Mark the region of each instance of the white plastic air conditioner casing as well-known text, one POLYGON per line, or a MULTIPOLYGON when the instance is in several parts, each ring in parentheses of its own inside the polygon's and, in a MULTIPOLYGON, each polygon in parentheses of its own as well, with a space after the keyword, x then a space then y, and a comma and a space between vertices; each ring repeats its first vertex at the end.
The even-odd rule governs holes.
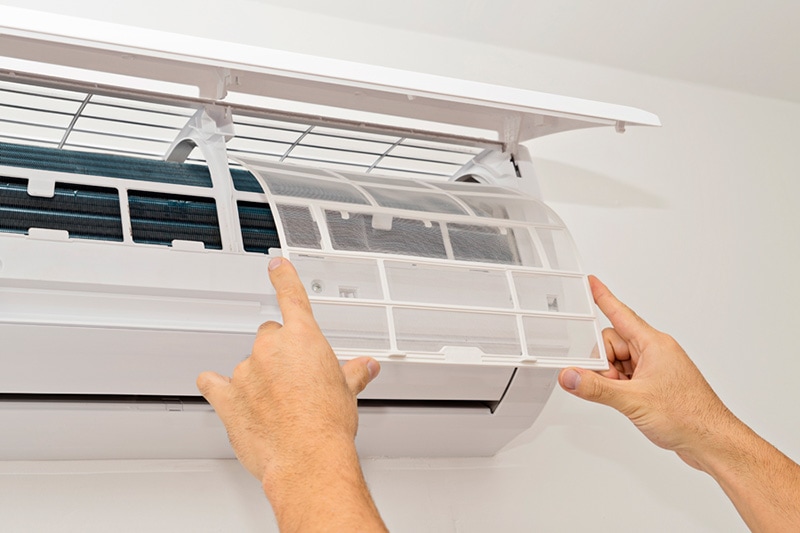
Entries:
MULTIPOLYGON (((11 183, 24 183, 29 197, 54 198, 62 186, 105 187, 118 199, 122 233, 118 242, 81 239, 62 230, 33 226, 14 234, 0 230, 0 423, 4 428, 0 459, 159 458, 233 457, 222 425, 195 389, 195 377, 205 369, 228 374, 249 353, 258 324, 281 318, 266 272, 269 254, 249 252, 243 241, 238 202, 268 203, 281 246, 269 251, 292 259, 310 295, 316 318, 341 360, 368 354, 382 361, 382 374, 361 394, 358 445, 362 455, 443 456, 491 455, 534 422, 553 388, 558 369, 571 365, 600 370, 607 365, 588 285, 564 222, 537 198, 528 151, 519 143, 542 135, 591 126, 659 125, 656 116, 631 108, 117 26, 0 7, 0 76, 3 80, 183 106, 192 111, 162 157, 177 164, 199 147, 211 175, 210 187, 139 181, 1 163, 0 174, 11 183), (365 172, 290 164, 254 154, 228 153, 225 145, 237 136, 236 113, 337 127, 368 139, 379 134, 469 146, 476 156, 445 180, 405 171, 385 176, 374 164, 365 172), (176 239, 167 246, 137 242, 130 201, 138 194, 159 196, 170 193, 213 199, 220 236, 219 249, 210 249, 199 240, 176 239), (250 172, 262 190, 240 191, 232 184, 230 160, 250 172)), ((0 130, 0 142, 38 144, 7 136, 0 130)), ((4 205, 0 187, 0 216, 15 216, 4 205)))

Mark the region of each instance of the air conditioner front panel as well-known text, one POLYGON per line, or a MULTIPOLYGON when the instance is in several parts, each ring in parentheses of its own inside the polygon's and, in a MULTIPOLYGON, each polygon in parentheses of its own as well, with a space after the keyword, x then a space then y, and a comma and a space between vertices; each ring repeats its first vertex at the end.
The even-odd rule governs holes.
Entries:
POLYGON ((0 377, 0 388, 4 393, 71 394, 176 395, 198 395, 194 382, 198 373, 211 368, 231 369, 251 351, 253 334, 191 331, 127 329, 116 327, 97 327, 56 325, 2 324, 0 330, 3 340, 3 353, 0 358, 4 371, 0 377))
MULTIPOLYGON (((3 346, 0 362, 3 369, 0 379, 0 392, 21 394, 70 394, 180 396, 199 396, 194 382, 200 372, 211 369, 227 375, 250 353, 254 338, 253 332, 241 333, 129 329, 114 327, 56 326, 49 324, 16 324, 0 324, 3 346)), ((366 399, 407 400, 500 401, 510 382, 515 369, 508 367, 444 366, 387 361, 382 364, 381 376, 359 397, 366 399)))

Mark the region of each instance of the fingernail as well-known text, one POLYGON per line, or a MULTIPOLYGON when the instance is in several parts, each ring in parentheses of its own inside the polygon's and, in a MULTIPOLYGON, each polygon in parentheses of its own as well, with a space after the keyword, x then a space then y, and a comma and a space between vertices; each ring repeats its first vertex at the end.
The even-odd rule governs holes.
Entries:
POLYGON ((372 359, 372 360, 368 361, 367 365, 368 373, 369 371, 370 380, 374 379, 378 374, 380 370, 380 365, 376 360, 372 359))
POLYGON ((571 390, 576 390, 580 384, 581 378, 580 374, 576 370, 569 370, 565 371, 562 379, 562 383, 566 389, 571 390))
POLYGON ((272 259, 271 259, 267 268, 271 271, 275 269, 281 265, 283 260, 281 257, 276 257, 272 259))

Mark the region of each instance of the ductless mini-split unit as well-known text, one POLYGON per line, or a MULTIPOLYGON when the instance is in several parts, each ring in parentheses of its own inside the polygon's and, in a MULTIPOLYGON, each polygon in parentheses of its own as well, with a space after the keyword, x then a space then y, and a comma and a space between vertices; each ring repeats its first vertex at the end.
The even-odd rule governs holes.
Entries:
POLYGON ((382 361, 382 374, 360 395, 359 451, 366 456, 461 456, 493 454, 533 423, 552 391, 558 369, 570 365, 599 370, 607 365, 588 285, 570 235, 560 218, 537 198, 530 157, 522 142, 558 132, 596 126, 659 125, 655 115, 626 107, 0 7, 0 231, 0 459, 194 458, 233 457, 223 426, 195 389, 196 374, 207 369, 227 374, 249 353, 259 323, 281 318, 266 271, 270 256, 280 255, 294 262, 309 294, 317 320, 341 361, 368 354, 382 361))

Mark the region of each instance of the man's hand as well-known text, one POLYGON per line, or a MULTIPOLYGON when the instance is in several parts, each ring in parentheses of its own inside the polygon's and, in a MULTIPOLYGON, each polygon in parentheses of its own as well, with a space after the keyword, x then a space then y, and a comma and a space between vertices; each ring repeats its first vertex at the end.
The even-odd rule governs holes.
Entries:
POLYGON ((276 322, 266 322, 259 327, 251 355, 236 367, 231 378, 205 371, 197 378, 197 386, 226 426, 231 443, 238 459, 262 484, 271 502, 282 531, 301 529, 312 530, 318 525, 340 526, 350 530, 384 530, 364 482, 354 445, 358 422, 356 397, 379 372, 379 362, 367 357, 352 360, 341 366, 314 319, 305 289, 289 261, 278 258, 271 261, 269 271, 283 318, 283 325, 276 322))
POLYGON ((595 301, 614 326, 603 331, 603 338, 610 366, 608 371, 600 373, 571 368, 560 372, 559 381, 563 388, 579 397, 613 407, 629 418, 645 436, 658 446, 674 451, 691 466, 697 468, 696 455, 706 441, 710 429, 737 423, 736 417, 726 408, 686 353, 673 338, 653 328, 620 301, 593 275, 589 279, 595 301))
POLYGON ((711 475, 727 494, 752 531, 800 531, 800 467, 754 432, 727 409, 685 352, 673 338, 654 329, 621 302, 595 277, 589 279, 595 301, 614 327, 603 331, 603 339, 611 369, 600 373, 574 368, 564 369, 559 376, 559 382, 564 389, 579 397, 613 407, 626 416, 656 445, 676 452, 686 463, 711 475))

